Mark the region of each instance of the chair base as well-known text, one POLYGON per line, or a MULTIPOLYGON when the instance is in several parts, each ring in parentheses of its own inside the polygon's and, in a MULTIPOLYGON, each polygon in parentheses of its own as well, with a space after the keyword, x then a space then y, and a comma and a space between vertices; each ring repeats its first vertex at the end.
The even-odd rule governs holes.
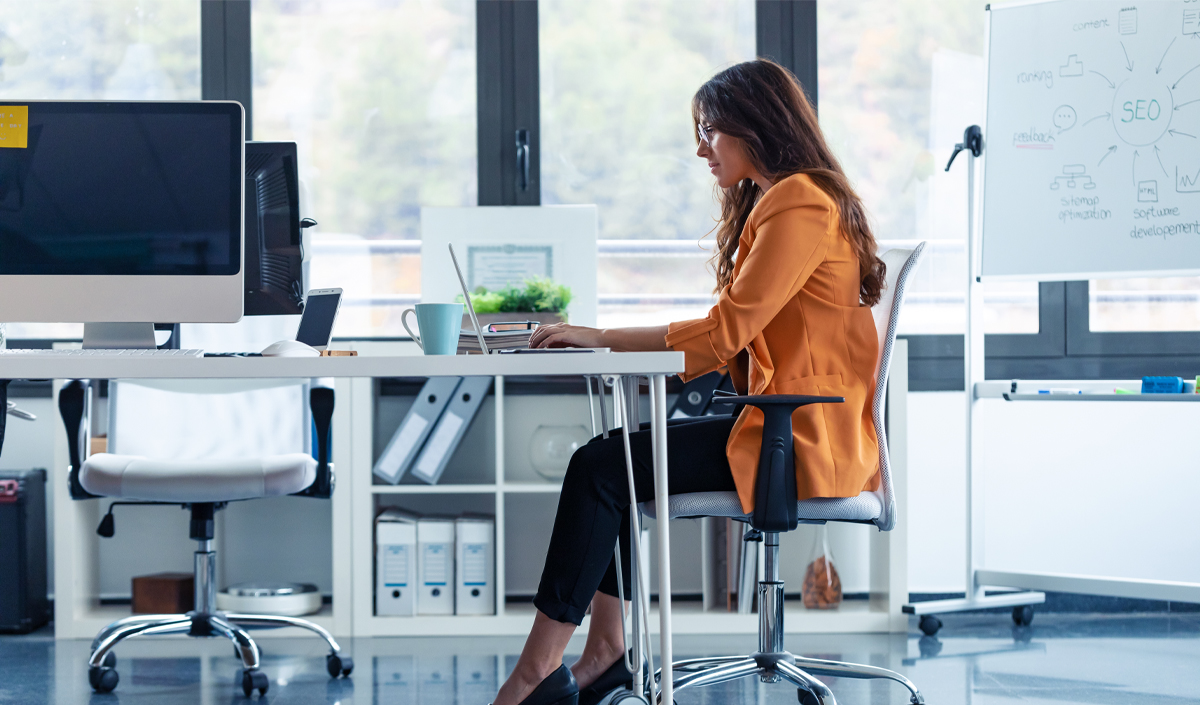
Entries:
POLYGON ((818 675, 866 679, 889 679, 899 683, 910 691, 910 705, 924 705, 923 697, 913 684, 900 673, 872 666, 799 657, 785 651, 773 653, 757 653, 745 656, 698 658, 673 663, 675 692, 691 687, 708 686, 757 675, 765 683, 786 682, 798 688, 800 702, 806 705, 836 705, 835 699, 829 688, 813 676, 818 675))
POLYGON ((185 634, 198 637, 225 637, 233 642, 236 656, 242 660, 242 689, 247 698, 257 689, 262 696, 268 691, 269 680, 259 669, 261 650, 245 630, 296 627, 312 631, 325 640, 331 650, 327 658, 327 670, 332 678, 349 677, 353 669, 353 660, 342 653, 339 645, 330 633, 315 623, 294 617, 221 612, 203 613, 193 611, 185 614, 155 614, 131 616, 109 624, 94 638, 89 663, 89 681, 96 692, 109 692, 115 688, 119 680, 113 648, 122 641, 136 636, 174 634, 185 634))

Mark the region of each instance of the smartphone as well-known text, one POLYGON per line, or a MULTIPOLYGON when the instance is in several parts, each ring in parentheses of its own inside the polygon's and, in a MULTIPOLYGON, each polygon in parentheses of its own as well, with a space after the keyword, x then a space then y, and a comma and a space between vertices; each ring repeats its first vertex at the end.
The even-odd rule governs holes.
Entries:
POLYGON ((329 344, 339 308, 343 289, 339 288, 314 289, 308 292, 296 338, 297 341, 304 343, 320 351, 324 351, 329 344))

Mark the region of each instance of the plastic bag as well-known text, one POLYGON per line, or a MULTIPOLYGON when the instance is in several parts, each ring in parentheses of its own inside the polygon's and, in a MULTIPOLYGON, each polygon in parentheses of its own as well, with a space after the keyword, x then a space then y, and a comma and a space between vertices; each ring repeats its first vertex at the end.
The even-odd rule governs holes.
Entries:
POLYGON ((841 582, 829 547, 827 526, 822 525, 812 551, 813 558, 807 567, 801 590, 803 605, 809 609, 835 609, 839 607, 843 598, 841 582))

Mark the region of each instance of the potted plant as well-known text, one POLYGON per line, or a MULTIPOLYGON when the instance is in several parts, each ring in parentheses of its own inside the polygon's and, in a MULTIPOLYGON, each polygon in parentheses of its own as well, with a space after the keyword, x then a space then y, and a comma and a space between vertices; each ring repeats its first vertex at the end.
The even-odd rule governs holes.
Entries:
MULTIPOLYGON (((506 321, 536 321, 543 324, 567 321, 567 308, 573 295, 569 287, 553 282, 550 278, 535 278, 526 279, 523 289, 509 285, 497 291, 489 291, 483 287, 477 288, 470 296, 481 326, 486 326, 491 323, 506 321)), ((472 329, 468 314, 463 323, 464 330, 472 329)))

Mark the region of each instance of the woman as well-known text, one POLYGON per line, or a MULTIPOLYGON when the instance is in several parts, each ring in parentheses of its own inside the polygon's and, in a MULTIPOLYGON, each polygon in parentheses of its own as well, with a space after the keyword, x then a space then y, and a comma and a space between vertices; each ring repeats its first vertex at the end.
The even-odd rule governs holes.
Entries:
MULTIPOLYGON (((793 416, 798 498, 853 496, 878 487, 878 449, 868 401, 873 395, 878 343, 869 307, 879 300, 885 273, 862 205, 823 138, 815 113, 793 75, 775 63, 759 60, 732 66, 703 85, 692 100, 692 112, 699 139, 697 156, 706 159, 720 189, 721 213, 714 259, 719 300, 705 318, 656 327, 597 329, 561 324, 541 327, 530 341, 534 347, 606 347, 621 351, 677 350, 685 352, 685 380, 725 367, 739 392, 754 394, 819 394, 845 397, 845 404, 811 406, 797 410, 793 416)), ((615 541, 622 541, 622 560, 628 557, 629 496, 621 437, 587 443, 572 457, 562 490, 547 560, 535 601, 536 621, 515 669, 498 694, 494 705, 544 705, 594 702, 605 691, 631 680, 623 664, 624 643, 612 556, 615 541), (562 663, 563 651, 590 602, 592 619, 583 655, 569 670, 562 663)), ((669 489, 673 493, 737 490, 745 511, 751 510, 763 415, 747 407, 735 417, 709 417, 673 422, 668 428, 669 489)), ((654 497, 649 431, 630 433, 638 500, 654 497)))

